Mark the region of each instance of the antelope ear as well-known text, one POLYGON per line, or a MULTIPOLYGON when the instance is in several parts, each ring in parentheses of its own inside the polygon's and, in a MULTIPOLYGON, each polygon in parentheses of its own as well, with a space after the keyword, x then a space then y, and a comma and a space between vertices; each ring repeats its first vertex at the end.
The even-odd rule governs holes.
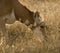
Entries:
POLYGON ((34 12, 34 17, 37 18, 35 17, 39 17, 39 12, 37 11, 34 12))

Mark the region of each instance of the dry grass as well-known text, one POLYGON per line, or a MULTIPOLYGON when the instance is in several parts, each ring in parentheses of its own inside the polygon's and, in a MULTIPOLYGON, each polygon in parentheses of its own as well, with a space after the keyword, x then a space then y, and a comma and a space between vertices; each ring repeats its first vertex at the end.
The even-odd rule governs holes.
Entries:
MULTIPOLYGON (((60 44, 60 35, 59 34, 60 34, 60 19, 59 18, 60 17, 60 1, 59 0, 58 1, 57 0, 39 0, 37 1, 37 0, 28 0, 28 1, 27 0, 21 0, 21 3, 28 7, 27 8, 29 8, 31 11, 38 10, 39 11, 42 18, 44 18, 45 19, 45 22, 48 27, 48 29, 44 31, 46 32, 46 36, 47 36, 48 42, 45 42, 44 45, 45 45, 45 48, 46 50, 45 51, 46 51, 46 53, 49 53, 50 52, 50 53, 59 53, 60 47, 59 45, 60 44), (27 4, 29 4, 27 5, 27 4)), ((36 31, 37 32, 37 31, 36 31)), ((44 50, 43 50, 44 51, 44 50)), ((45 53, 45 52, 44 53, 45 53)))
MULTIPOLYGON (((41 29, 38 33, 37 31, 34 32, 29 29, 28 28, 28 27, 23 24, 17 23, 12 24, 12 25, 7 27, 8 34, 9 34, 7 38, 7 42, 6 43, 4 42, 6 41, 1 38, 0 39, 0 43, 4 43, 4 44, 0 45, 0 53, 60 53, 60 17, 59 19, 60 15, 60 0, 56 1, 58 0, 20 0, 20 2, 32 11, 37 10, 40 12, 41 17, 45 19, 45 22, 48 28, 47 29, 43 29, 46 31, 41 31, 41 29), (2 42, 1 41, 2 39, 2 42)), ((0 36, 1 37, 1 34, 0 36)))

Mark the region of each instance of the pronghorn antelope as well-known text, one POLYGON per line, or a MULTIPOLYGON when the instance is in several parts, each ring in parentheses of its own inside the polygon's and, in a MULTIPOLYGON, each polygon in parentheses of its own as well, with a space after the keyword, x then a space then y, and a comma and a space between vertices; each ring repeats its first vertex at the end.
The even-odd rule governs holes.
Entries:
POLYGON ((28 9, 28 8, 21 4, 19 0, 13 0, 13 6, 16 19, 16 20, 20 20, 21 22, 26 24, 27 26, 31 26, 31 27, 35 25, 41 25, 39 26, 44 25, 41 23, 45 21, 40 17, 40 16, 38 11, 33 12, 28 9), (35 24, 34 25, 34 23, 35 23, 35 24))
MULTIPOLYGON (((32 29, 32 26, 39 25, 41 25, 42 21, 43 22, 40 16, 38 11, 32 12, 24 6, 17 0, 1 0, 0 3, 0 31, 1 29, 3 33, 6 33, 5 22, 6 19, 4 18, 9 14, 11 14, 13 8, 14 10, 14 14, 16 18, 16 20, 20 20, 21 18, 21 22, 27 25, 27 26, 31 26, 31 27, 32 29), (35 23, 35 24, 34 25, 34 23, 35 23), (32 24, 33 25, 31 25, 31 24, 32 24)), ((8 17, 9 19, 11 18, 9 17, 8 17)))

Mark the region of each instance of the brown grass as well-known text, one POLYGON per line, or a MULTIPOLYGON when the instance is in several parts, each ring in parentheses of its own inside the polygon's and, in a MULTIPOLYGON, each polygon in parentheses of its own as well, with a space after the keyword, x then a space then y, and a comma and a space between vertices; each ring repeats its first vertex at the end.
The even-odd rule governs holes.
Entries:
MULTIPOLYGON (((9 40, 7 42, 9 43, 5 43, 0 46, 0 52, 2 53, 6 52, 4 53, 60 53, 60 17, 59 19, 60 15, 60 0, 56 1, 58 0, 20 0, 20 2, 32 11, 37 10, 40 12, 41 17, 45 19, 45 22, 48 28, 46 29, 45 30, 43 35, 43 31, 39 30, 41 31, 37 33, 37 31, 34 32, 30 30, 28 30, 27 26, 23 25, 24 24, 21 25, 20 23, 16 23, 12 25, 8 28, 8 34, 9 34, 7 39, 9 40), (46 39, 45 38, 44 36, 46 36, 46 39), (47 42, 46 40, 47 39, 47 42)), ((1 40, 1 37, 0 39, 1 40)), ((1 41, 0 42, 1 44, 1 41)))

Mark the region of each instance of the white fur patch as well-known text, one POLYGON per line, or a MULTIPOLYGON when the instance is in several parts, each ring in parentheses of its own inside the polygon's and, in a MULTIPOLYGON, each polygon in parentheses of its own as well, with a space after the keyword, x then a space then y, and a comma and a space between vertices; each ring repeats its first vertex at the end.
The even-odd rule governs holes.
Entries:
POLYGON ((13 11, 13 8, 11 13, 6 15, 5 18, 7 19, 6 22, 7 23, 9 23, 10 24, 14 22, 15 20, 14 10, 13 11))
POLYGON ((28 19, 25 20, 27 21, 23 22, 27 25, 30 23, 28 19))

